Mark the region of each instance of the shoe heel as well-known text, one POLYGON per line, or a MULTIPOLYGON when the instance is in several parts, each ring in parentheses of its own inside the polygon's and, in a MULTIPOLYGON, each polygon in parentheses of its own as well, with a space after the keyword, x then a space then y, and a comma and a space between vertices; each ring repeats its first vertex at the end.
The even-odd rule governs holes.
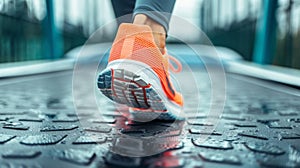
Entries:
POLYGON ((152 110, 165 111, 166 109, 161 99, 157 93, 153 89, 151 85, 146 82, 138 75, 132 72, 122 69, 106 69, 99 74, 97 85, 100 90, 104 95, 115 102, 122 104, 126 104, 127 106, 137 108, 147 109, 151 108, 152 110))

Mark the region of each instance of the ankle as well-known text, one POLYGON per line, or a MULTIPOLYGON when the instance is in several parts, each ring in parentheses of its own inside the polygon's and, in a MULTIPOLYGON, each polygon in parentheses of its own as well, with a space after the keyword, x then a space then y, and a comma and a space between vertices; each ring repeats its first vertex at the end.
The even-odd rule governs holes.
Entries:
POLYGON ((149 17, 143 14, 137 14, 134 19, 133 24, 146 25, 150 26, 151 30, 152 29, 155 42, 157 46, 160 50, 163 54, 164 53, 164 49, 166 44, 166 33, 164 27, 149 17))

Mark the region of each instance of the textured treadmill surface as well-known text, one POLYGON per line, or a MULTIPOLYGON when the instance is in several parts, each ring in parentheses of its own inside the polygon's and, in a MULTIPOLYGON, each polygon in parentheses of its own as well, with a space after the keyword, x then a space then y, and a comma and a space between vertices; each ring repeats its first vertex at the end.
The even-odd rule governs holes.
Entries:
MULTIPOLYGON (((131 122, 120 114, 109 100, 99 94, 99 101, 107 102, 107 107, 101 107, 101 114, 98 109, 89 106, 89 102, 79 101, 78 107, 81 112, 77 114, 74 108, 72 93, 72 72, 61 72, 58 73, 4 80, 0 80, 0 167, 119 167, 250 167, 300 167, 300 149, 299 145, 300 139, 300 97, 295 96, 250 83, 244 80, 252 81, 252 79, 244 77, 240 81, 238 76, 227 75, 227 93, 226 104, 222 116, 216 118, 219 122, 211 122, 205 114, 205 108, 196 109, 191 107, 193 103, 195 94, 192 90, 185 99, 186 105, 185 113, 191 116, 185 121, 170 123, 158 121, 147 123, 131 122), (137 142, 132 146, 124 140, 122 135, 129 135, 133 137, 150 136, 163 132, 156 142, 149 143, 152 148, 168 148, 168 150, 149 157, 128 157, 116 154, 112 150, 125 150, 129 153, 137 155, 144 150, 142 145, 137 142), (210 127, 215 127, 213 132, 208 131, 210 127), (103 119, 99 119, 98 115, 103 115, 103 119)), ((74 86, 76 90, 82 93, 81 97, 86 98, 86 85, 74 86)), ((210 93, 202 92, 202 98, 210 93)), ((204 88, 210 86, 202 82, 204 88)))

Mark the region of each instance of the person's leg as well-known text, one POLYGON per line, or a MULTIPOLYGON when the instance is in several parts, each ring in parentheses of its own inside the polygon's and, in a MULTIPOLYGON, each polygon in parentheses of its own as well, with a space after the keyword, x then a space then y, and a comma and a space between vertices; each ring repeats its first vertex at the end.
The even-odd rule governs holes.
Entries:
POLYGON ((143 23, 147 24, 146 22, 150 20, 155 22, 162 26, 165 30, 165 32, 167 32, 169 28, 169 23, 170 19, 176 0, 111 0, 113 9, 116 17, 117 18, 127 15, 130 16, 130 15, 134 17, 133 19, 132 18, 125 18, 127 19, 122 21, 125 23, 131 23, 134 19, 134 22, 139 23, 143 23), (146 20, 144 16, 146 16, 148 20, 146 20), (144 15, 143 17, 140 15, 144 15))
POLYGON ((170 19, 174 6, 176 0, 136 0, 135 8, 133 12, 134 12, 133 16, 134 14, 133 24, 139 24, 146 25, 150 26, 153 32, 154 38, 157 45, 162 52, 164 51, 166 38, 166 33, 168 32, 170 19))
POLYGON ((136 0, 111 0, 112 5, 115 15, 116 18, 119 25, 122 23, 132 23, 133 12, 135 7, 136 0))
POLYGON ((134 16, 136 21, 137 14, 138 15, 142 14, 144 15, 161 25, 165 30, 165 32, 167 32, 169 28, 169 24, 171 16, 176 0, 136 0, 136 2, 134 10, 134 16))
POLYGON ((166 37, 169 27, 169 23, 170 19, 174 6, 176 0, 111 0, 114 12, 119 26, 122 23, 129 23, 133 22, 133 24, 147 25, 151 27, 154 36, 155 42, 161 52, 164 52, 166 37))

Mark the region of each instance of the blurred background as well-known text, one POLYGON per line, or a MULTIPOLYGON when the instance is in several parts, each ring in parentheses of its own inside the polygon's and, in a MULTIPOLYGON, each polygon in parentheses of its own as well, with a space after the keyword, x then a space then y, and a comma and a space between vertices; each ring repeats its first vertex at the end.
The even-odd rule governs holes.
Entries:
MULTIPOLYGON (((246 60, 253 61, 257 60, 258 55, 264 53, 268 54, 266 62, 276 65, 300 69, 300 0, 188 0, 177 0, 174 12, 175 15, 182 17, 186 19, 203 30, 209 37, 214 45, 227 47, 239 53, 246 60), (275 32, 269 34, 264 38, 266 32, 275 32), (259 46, 267 44, 263 49, 259 46)), ((114 16, 110 0, 0 0, 0 63, 7 63, 33 60, 56 59, 63 58, 65 53, 76 47, 83 45, 92 33, 105 24, 113 21, 114 16)), ((102 30, 101 37, 94 42, 96 43, 112 41, 116 27, 102 30)), ((188 32, 185 39, 191 43, 200 43, 200 37, 195 36, 193 32, 188 32)), ((180 34, 182 30, 172 27, 169 34, 180 34)), ((169 43, 176 43, 175 40, 169 39, 169 43)))

